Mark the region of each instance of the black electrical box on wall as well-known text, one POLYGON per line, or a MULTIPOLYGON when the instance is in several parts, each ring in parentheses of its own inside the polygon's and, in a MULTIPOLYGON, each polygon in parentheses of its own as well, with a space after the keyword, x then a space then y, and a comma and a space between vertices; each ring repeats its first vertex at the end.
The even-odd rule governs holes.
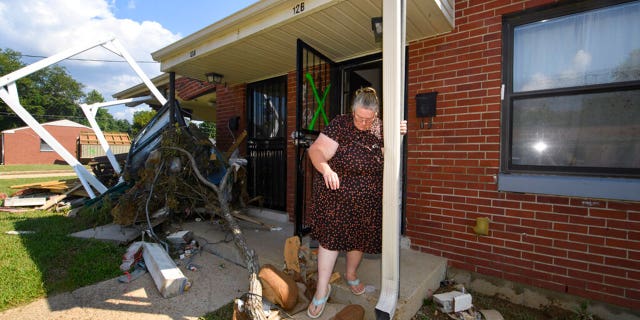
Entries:
POLYGON ((239 123, 240 117, 238 116, 234 116, 236 117, 232 117, 227 121, 229 121, 228 125, 230 130, 232 131, 236 131, 239 127, 239 123))
POLYGON ((429 117, 430 118, 436 116, 436 108, 437 92, 430 92, 426 93, 421 93, 416 95, 416 117, 419 118, 429 117))

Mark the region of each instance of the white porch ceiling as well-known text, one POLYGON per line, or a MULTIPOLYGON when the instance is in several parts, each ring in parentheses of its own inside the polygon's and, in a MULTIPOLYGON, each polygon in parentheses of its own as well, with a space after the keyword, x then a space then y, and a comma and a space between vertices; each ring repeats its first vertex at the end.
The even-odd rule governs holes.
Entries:
MULTIPOLYGON (((300 38, 336 62, 381 52, 381 43, 375 43, 370 18, 382 16, 382 0, 264 0, 253 5, 153 53, 153 59, 161 62, 161 70, 205 81, 205 73, 214 72, 224 75, 224 81, 230 84, 247 83, 285 74, 296 69, 296 40, 300 38), (295 12, 295 6, 304 3, 304 11, 295 12)), ((407 43, 452 31, 454 23, 454 0, 407 0, 407 43)))

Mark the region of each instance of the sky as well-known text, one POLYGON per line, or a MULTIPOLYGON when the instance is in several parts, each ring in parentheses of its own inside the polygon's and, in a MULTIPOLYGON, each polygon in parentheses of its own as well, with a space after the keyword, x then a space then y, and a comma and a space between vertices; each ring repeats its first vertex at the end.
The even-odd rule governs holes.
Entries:
MULTIPOLYGON (((58 0, 0 0, 0 49, 10 48, 23 54, 23 63, 30 64, 70 48, 86 45, 99 40, 106 40, 115 37, 136 61, 150 79, 160 74, 160 64, 152 61, 151 53, 224 18, 256 2, 255 0, 58 0)), ((97 47, 58 63, 66 68, 70 75, 85 86, 85 93, 94 89, 102 94, 106 101, 113 100, 112 95, 142 82, 130 66, 125 62, 107 62, 124 59, 102 47, 97 47)), ((148 109, 145 105, 134 108, 118 106, 107 109, 117 119, 125 119, 131 122, 134 111, 148 109)))

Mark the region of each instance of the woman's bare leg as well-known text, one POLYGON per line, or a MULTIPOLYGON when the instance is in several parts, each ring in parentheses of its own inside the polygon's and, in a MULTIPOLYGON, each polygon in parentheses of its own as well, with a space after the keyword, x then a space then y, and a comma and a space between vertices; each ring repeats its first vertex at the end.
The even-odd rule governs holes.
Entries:
MULTIPOLYGON (((363 251, 353 250, 346 253, 346 272, 345 276, 347 281, 353 281, 358 279, 357 270, 361 261, 363 257, 363 251)), ((353 291, 360 292, 364 289, 364 285, 362 282, 351 290, 353 291)))
MULTIPOLYGON (((336 260, 338 256, 339 252, 326 249, 320 245, 318 251, 318 272, 317 287, 314 296, 317 300, 322 299, 326 296, 328 292, 328 288, 330 277, 333 272, 336 260)), ((314 306, 312 302, 309 306, 310 314, 317 315, 322 306, 314 306)))

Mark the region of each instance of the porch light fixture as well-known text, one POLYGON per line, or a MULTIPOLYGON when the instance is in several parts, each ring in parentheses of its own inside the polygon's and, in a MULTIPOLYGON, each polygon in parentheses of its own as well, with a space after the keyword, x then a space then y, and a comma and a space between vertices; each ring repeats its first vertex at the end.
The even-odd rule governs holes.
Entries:
POLYGON ((223 75, 217 73, 211 72, 212 73, 207 73, 205 74, 207 82, 209 83, 216 84, 220 84, 222 83, 223 75))
POLYGON ((382 17, 372 17, 371 20, 372 30, 374 34, 375 42, 378 43, 382 41, 382 34, 383 28, 382 21, 382 17))

